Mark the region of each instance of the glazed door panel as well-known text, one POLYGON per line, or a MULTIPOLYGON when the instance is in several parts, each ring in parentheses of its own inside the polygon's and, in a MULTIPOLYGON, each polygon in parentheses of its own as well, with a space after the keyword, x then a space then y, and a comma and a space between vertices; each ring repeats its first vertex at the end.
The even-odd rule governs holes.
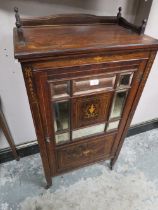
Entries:
POLYGON ((104 133, 108 132, 112 130, 117 130, 122 114, 125 103, 131 86, 133 75, 136 70, 135 68, 133 72, 131 70, 122 73, 118 71, 114 74, 109 74, 102 76, 96 75, 98 76, 81 77, 80 79, 64 80, 56 81, 48 80, 47 75, 48 74, 36 73, 36 81, 38 77, 38 80, 36 86, 40 86, 39 90, 42 89, 43 93, 43 98, 41 98, 41 92, 39 92, 39 97, 44 106, 41 106, 42 111, 44 120, 46 127, 51 124, 51 128, 46 129, 47 132, 46 135, 49 136, 47 131, 52 130, 53 134, 53 138, 56 144, 67 143, 77 139, 84 138, 91 135, 96 135, 99 133, 104 133), (46 111, 48 116, 46 119, 46 111))

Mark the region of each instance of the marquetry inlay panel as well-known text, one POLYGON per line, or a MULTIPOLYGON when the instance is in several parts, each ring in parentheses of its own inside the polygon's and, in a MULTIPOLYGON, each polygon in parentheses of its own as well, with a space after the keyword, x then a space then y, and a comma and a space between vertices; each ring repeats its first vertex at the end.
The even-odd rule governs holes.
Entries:
POLYGON ((109 108, 110 103, 112 95, 112 92, 106 92, 108 93, 104 93, 96 95, 87 96, 76 98, 73 99, 73 115, 74 117, 73 128, 79 128, 84 126, 93 124, 101 122, 105 122, 107 119, 109 108))

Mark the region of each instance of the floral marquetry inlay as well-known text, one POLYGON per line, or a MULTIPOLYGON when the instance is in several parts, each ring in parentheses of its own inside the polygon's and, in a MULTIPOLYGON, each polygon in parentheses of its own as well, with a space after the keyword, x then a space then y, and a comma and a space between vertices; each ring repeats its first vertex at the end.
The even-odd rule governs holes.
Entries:
POLYGON ((85 110, 86 110, 85 113, 85 118, 92 118, 98 116, 98 108, 97 104, 90 104, 92 105, 88 105, 85 110))
POLYGON ((94 123, 106 122, 109 111, 109 105, 111 100, 112 94, 111 92, 106 92, 108 93, 104 93, 96 95, 87 96, 74 98, 73 101, 73 113, 74 119, 73 124, 73 128, 80 128, 84 126, 91 125, 96 124, 94 123))

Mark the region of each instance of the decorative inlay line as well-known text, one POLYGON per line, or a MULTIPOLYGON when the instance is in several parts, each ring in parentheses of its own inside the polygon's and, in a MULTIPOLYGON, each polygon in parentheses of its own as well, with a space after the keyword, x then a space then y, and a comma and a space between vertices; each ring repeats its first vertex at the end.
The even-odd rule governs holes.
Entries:
POLYGON ((33 103, 37 103, 37 100, 36 95, 34 91, 32 77, 33 79, 33 76, 32 71, 30 67, 26 67, 25 70, 24 75, 25 73, 25 77, 28 85, 28 88, 30 92, 31 98, 31 102, 33 103))

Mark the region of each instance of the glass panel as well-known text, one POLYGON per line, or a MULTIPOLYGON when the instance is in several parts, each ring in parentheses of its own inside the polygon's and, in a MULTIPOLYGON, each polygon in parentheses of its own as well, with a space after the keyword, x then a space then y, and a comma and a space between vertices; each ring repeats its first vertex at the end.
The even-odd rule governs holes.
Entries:
POLYGON ((75 95, 84 94, 90 93, 95 91, 97 92, 106 90, 111 89, 113 89, 113 87, 115 83, 116 75, 112 75, 108 77, 108 76, 103 75, 99 76, 98 74, 98 77, 92 77, 74 80, 73 83, 73 92, 75 95))
POLYGON ((124 74, 120 75, 120 79, 119 83, 118 87, 119 85, 119 88, 125 88, 129 86, 130 86, 132 80, 133 74, 131 73, 127 73, 129 74, 124 74))
POLYGON ((51 83, 51 93, 53 97, 53 98, 57 99, 55 98, 65 97, 69 96, 69 82, 60 82, 56 83, 51 83))
POLYGON ((60 134, 56 134, 55 136, 56 144, 65 143, 63 142, 69 141, 69 133, 64 133, 60 134))
POLYGON ((105 127, 105 123, 97 125, 96 125, 84 128, 78 130, 72 131, 72 139, 80 138, 83 137, 99 133, 104 132, 105 127))
POLYGON ((69 102, 67 101, 63 101, 65 102, 58 102, 54 103, 54 125, 55 131, 62 131, 60 130, 68 129, 69 127, 69 102))
POLYGON ((117 92, 114 98, 113 105, 112 104, 112 109, 110 117, 110 119, 114 118, 119 117, 121 116, 123 108, 127 94, 127 91, 123 91, 121 92, 117 92))
POLYGON ((119 121, 109 122, 107 129, 107 131, 117 129, 120 121, 118 120, 119 121))

